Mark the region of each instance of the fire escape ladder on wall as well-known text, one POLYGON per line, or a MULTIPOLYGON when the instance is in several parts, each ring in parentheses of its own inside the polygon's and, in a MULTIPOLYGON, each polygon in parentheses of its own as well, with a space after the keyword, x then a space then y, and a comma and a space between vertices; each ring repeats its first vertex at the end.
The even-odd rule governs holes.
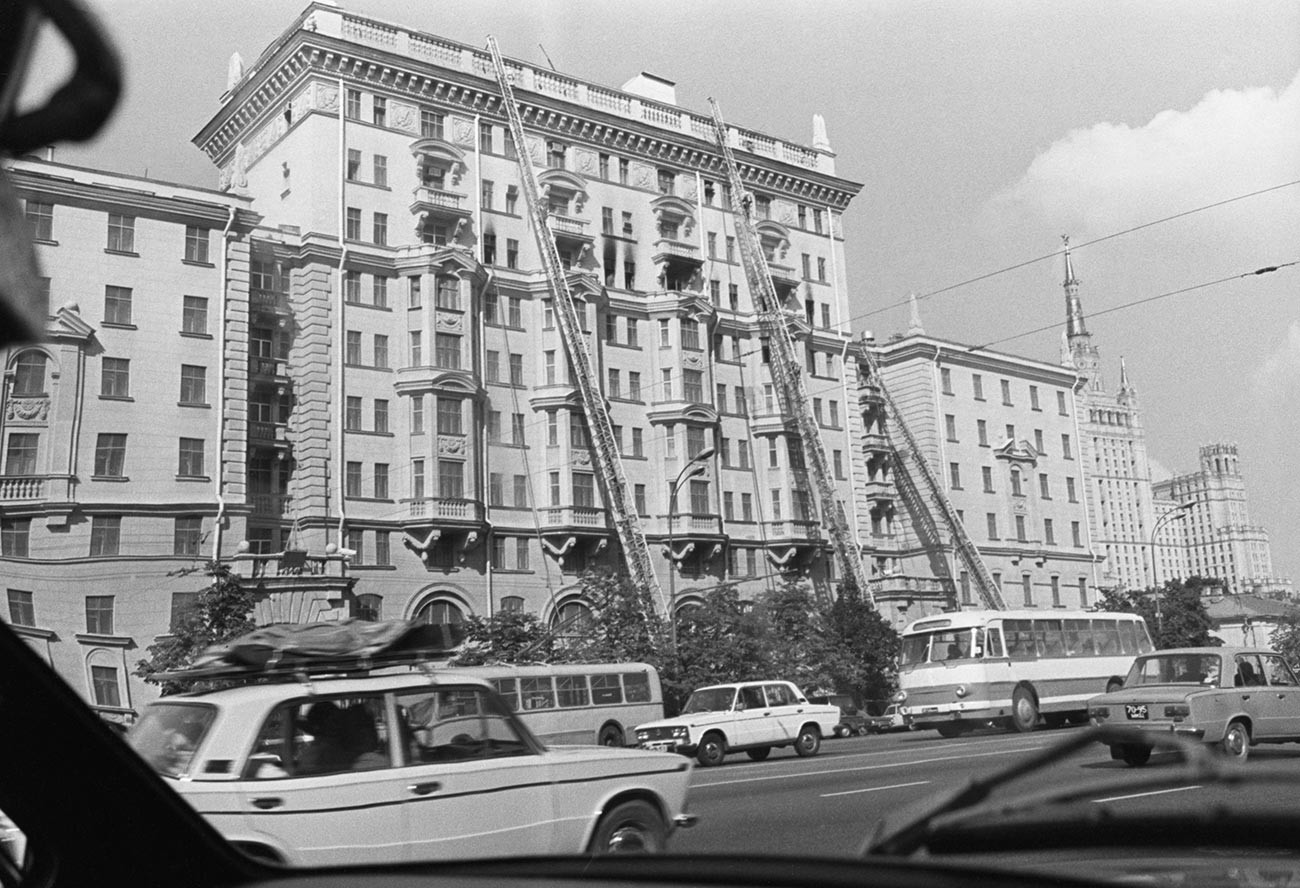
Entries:
POLYGON ((488 43, 521 174, 521 183, 549 287, 553 297, 556 317, 581 397, 590 433, 594 456, 631 579, 638 588, 649 591, 654 598, 667 606, 653 566, 648 545, 631 496, 604 395, 596 388, 597 374, 549 225, 547 208, 539 198, 539 190, 529 156, 521 114, 515 99, 506 68, 494 37, 488 37, 488 43))
POLYGON ((746 190, 730 146, 728 132, 717 103, 710 98, 716 139, 726 167, 743 265, 751 295, 755 301, 760 325, 767 334, 770 351, 769 367, 783 417, 794 419, 807 466, 815 481, 822 504, 823 520, 842 568, 845 583, 853 585, 869 602, 874 603, 863 565, 860 548, 848 521, 845 508, 834 485, 824 443, 810 407, 810 400, 784 309, 777 295, 757 229, 752 195, 746 190))
POLYGON ((885 431, 895 452, 907 463, 915 469, 914 475, 922 481, 918 493, 932 516, 937 515, 950 533, 958 556, 969 572, 982 601, 988 609, 1005 610, 1006 604, 979 552, 969 536, 928 461, 925 457, 885 384, 877 361, 869 346, 863 346, 862 354, 873 384, 879 391, 886 408, 888 420, 885 431))

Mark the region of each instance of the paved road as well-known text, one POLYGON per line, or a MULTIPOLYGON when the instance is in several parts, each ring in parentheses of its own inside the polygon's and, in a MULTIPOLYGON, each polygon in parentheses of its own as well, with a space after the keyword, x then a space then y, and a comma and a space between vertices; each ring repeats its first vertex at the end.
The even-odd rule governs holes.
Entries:
MULTIPOLYGON (((989 731, 945 741, 932 731, 826 740, 818 757, 799 759, 790 749, 776 750, 766 762, 751 762, 744 754, 732 755, 719 768, 695 768, 689 808, 701 818, 697 827, 675 834, 669 850, 685 853, 734 853, 855 855, 882 816, 959 783, 965 778, 1011 765, 1073 735, 1079 729, 1065 728, 1022 735, 989 731)), ((1177 768, 1171 755, 1156 755, 1148 767, 1137 771, 1112 760, 1104 746, 1090 745, 1038 773, 1020 789, 1073 785, 1115 779, 1119 786, 1087 800, 1152 808, 1204 804, 1215 797, 1218 788, 1185 783, 1156 793, 1129 791, 1123 785, 1140 774, 1177 768)), ((1246 769, 1271 762, 1300 772, 1300 746, 1256 747, 1246 769)), ((1295 807, 1294 787, 1276 790, 1278 804, 1295 807)), ((1270 796, 1270 786, 1252 790, 1270 796)))

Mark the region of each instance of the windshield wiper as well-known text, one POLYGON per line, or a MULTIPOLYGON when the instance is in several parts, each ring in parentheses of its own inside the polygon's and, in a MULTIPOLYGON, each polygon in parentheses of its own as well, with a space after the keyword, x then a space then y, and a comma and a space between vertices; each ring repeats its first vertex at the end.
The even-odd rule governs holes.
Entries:
MULTIPOLYGON (((1065 740, 1012 765, 983 776, 969 777, 957 786, 944 790, 903 809, 896 815, 882 819, 864 845, 861 854, 905 856, 926 845, 933 824, 938 818, 975 807, 988 799, 993 791, 1015 780, 1043 769, 1070 756, 1079 750, 1099 743, 1111 745, 1133 743, 1181 752, 1186 766, 1174 772, 1156 773, 1126 780, 1126 786, 1162 785, 1169 783, 1175 774, 1182 780, 1222 782, 1239 773, 1232 764, 1213 755, 1205 744, 1172 734, 1157 735, 1125 726, 1105 725, 1090 727, 1073 733, 1065 740)), ((1035 803, 1047 800, 1069 801, 1075 796, 1093 791, 1096 787, 1092 783, 1087 787, 1049 790, 1024 801, 1035 803)))

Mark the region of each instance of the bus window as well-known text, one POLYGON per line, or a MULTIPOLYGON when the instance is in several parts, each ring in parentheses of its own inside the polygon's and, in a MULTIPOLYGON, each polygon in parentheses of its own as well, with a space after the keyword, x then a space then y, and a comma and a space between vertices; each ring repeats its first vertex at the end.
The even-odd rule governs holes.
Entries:
POLYGON ((501 678, 499 679, 492 679, 491 683, 509 707, 511 711, 519 711, 519 701, 517 680, 513 678, 501 678))
POLYGON ((1095 652, 1095 645, 1092 638, 1090 621, 1086 620, 1064 620, 1065 650, 1067 656, 1092 656, 1095 652))
POLYGON ((555 707, 555 698, 551 676, 529 677, 519 679, 523 711, 553 708, 555 707))
POLYGON ((597 705, 611 705, 623 702, 622 688, 618 674, 597 674, 590 677, 592 702, 597 705))
POLYGON ((971 658, 982 658, 985 654, 985 630, 981 627, 977 627, 973 629, 973 640, 970 652, 971 658))
POLYGON ((1001 627, 993 626, 987 629, 986 634, 987 644, 984 656, 987 658, 1000 658, 1005 656, 1003 649, 1001 627))
POLYGON ((901 665, 905 666, 925 663, 928 659, 930 635, 910 635, 902 639, 901 652, 901 665))
POLYGON ((1138 647, 1140 653, 1148 653, 1154 651, 1155 647, 1149 635, 1145 621, 1134 623, 1135 632, 1137 636, 1138 647))
POLYGON ((1032 633, 1032 621, 1026 620, 1005 620, 1003 626, 1005 636, 1007 656, 1014 658, 1031 658, 1036 656, 1036 648, 1032 633))
POLYGON ((1124 654, 1135 654, 1140 653, 1137 638, 1137 634, 1135 630, 1135 625, 1132 621, 1124 620, 1118 623, 1122 642, 1123 650, 1124 654))
POLYGON ((1115 619, 1103 619, 1093 620, 1093 631, 1098 650, 1098 654, 1104 656, 1118 656, 1121 652, 1119 629, 1115 619))
POLYGON ((559 707, 576 707, 589 705, 589 694, 587 686, 587 677, 583 675, 562 675, 556 677, 556 685, 559 707))
POLYGON ((652 698, 649 677, 646 673, 624 673, 623 678, 625 699, 629 703, 643 703, 650 702, 652 698))
POLYGON ((1038 644, 1038 652, 1040 656, 1057 658, 1064 656, 1064 642, 1061 620, 1034 620, 1035 634, 1038 644))

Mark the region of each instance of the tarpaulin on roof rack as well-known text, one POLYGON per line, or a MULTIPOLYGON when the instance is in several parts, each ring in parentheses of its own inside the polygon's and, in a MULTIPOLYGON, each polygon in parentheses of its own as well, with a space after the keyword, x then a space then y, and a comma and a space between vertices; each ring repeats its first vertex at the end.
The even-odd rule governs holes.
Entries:
POLYGON ((398 621, 374 621, 346 620, 337 622, 300 624, 275 624, 262 627, 228 642, 212 646, 188 669, 158 677, 173 679, 195 679, 264 673, 344 671, 445 656, 458 644, 443 625, 398 621))

